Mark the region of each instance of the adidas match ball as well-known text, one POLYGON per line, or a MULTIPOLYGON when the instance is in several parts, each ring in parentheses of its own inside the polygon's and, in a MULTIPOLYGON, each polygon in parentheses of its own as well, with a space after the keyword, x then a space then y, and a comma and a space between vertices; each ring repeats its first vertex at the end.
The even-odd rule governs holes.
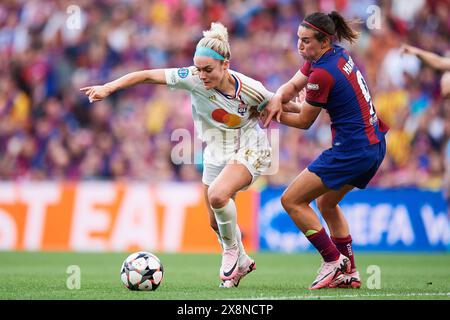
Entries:
POLYGON ((121 269, 121 279, 126 288, 135 291, 149 291, 156 290, 162 282, 163 276, 163 267, 158 257, 148 252, 137 252, 128 256, 123 263, 121 269))

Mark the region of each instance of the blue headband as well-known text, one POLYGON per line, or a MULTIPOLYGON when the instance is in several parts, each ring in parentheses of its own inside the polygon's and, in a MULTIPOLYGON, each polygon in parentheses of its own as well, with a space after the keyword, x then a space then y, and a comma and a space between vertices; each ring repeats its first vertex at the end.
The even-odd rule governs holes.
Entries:
POLYGON ((197 47, 195 52, 194 57, 199 56, 203 56, 212 58, 218 60, 226 60, 225 58, 216 51, 212 49, 205 47, 197 47))

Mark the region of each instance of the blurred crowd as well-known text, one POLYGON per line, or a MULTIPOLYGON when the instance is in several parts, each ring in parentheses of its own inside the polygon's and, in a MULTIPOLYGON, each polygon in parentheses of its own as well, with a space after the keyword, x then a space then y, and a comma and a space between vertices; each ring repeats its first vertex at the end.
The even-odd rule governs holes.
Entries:
MULTIPOLYGON (((141 85, 115 93, 104 101, 91 104, 79 90, 83 86, 105 83, 135 70, 184 66, 190 66, 196 43, 213 20, 222 22, 229 30, 232 55, 231 68, 259 80, 269 89, 274 91, 294 74, 303 63, 297 52, 297 27, 306 14, 316 11, 330 12, 335 9, 348 19, 359 18, 362 23, 355 25, 361 33, 360 39, 353 45, 343 42, 366 78, 379 116, 390 126, 387 157, 371 185, 382 187, 414 186, 445 191, 450 167, 450 100, 440 96, 439 81, 442 74, 424 65, 415 56, 401 55, 400 45, 408 43, 445 56, 450 49, 450 2, 443 0, 352 1, 348 0, 297 1, 251 0, 210 1, 206 0, 96 0, 45 0, 17 0, 0 2, 0 179, 5 180, 47 180, 110 179, 160 181, 199 181, 201 176, 201 146, 185 150, 196 165, 174 164, 171 160, 171 153, 178 140, 171 138, 175 129, 184 128, 195 142, 189 94, 172 91, 163 86, 141 85)), ((307 131, 271 124, 281 132, 279 142, 273 142, 279 152, 280 161, 278 174, 261 178, 260 184, 282 185, 288 183, 323 150, 330 147, 331 137, 328 114, 323 112, 317 122, 307 131)))

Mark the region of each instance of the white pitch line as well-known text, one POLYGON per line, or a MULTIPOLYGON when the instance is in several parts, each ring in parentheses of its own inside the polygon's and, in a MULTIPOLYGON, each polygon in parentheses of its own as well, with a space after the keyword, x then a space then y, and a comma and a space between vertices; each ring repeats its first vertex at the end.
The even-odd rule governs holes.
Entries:
POLYGON ((410 297, 431 296, 429 297, 436 296, 446 296, 450 297, 450 292, 437 292, 435 293, 414 293, 398 294, 394 293, 378 294, 357 294, 351 295, 353 294, 335 295, 310 295, 296 296, 274 297, 263 297, 237 298, 232 300, 282 300, 305 299, 327 299, 350 298, 373 297, 410 297))

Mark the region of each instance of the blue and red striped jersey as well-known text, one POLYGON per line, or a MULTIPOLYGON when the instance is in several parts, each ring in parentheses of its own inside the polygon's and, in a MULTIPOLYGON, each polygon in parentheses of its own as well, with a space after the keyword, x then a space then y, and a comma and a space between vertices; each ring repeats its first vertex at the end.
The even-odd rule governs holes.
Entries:
POLYGON ((377 143, 383 140, 388 128, 378 117, 367 85, 360 71, 346 50, 338 45, 335 45, 316 61, 307 61, 300 70, 308 79, 306 90, 306 102, 312 105, 326 109, 331 119, 332 140, 332 147, 337 150, 349 150, 377 143))

